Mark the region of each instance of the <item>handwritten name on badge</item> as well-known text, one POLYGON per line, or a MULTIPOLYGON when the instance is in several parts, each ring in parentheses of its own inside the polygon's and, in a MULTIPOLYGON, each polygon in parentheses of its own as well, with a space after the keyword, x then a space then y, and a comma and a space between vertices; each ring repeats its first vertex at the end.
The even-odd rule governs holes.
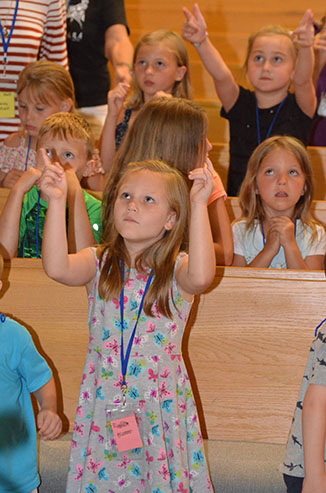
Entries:
POLYGON ((110 421, 119 452, 123 452, 124 451, 142 447, 143 443, 141 439, 135 415, 131 414, 122 418, 110 421))
POLYGON ((0 91, 0 118, 14 118, 15 116, 15 93, 12 91, 4 92, 6 91, 0 91))

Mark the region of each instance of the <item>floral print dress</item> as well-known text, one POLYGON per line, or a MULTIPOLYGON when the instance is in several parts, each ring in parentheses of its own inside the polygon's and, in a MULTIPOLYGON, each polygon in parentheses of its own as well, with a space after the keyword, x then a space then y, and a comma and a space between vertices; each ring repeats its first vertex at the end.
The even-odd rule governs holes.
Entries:
MULTIPOLYGON (((126 397, 128 405, 139 409, 142 417, 141 432, 143 447, 123 452, 119 452, 106 415, 106 409, 121 406, 122 398, 121 386, 122 382, 120 354, 121 333, 120 324, 120 299, 104 302, 98 295, 99 266, 97 261, 97 272, 89 302, 89 319, 90 335, 86 362, 83 374, 72 443, 67 489, 68 493, 86 492, 91 493, 170 493, 203 493, 212 489, 207 467, 196 407, 189 379, 181 354, 181 346, 183 333, 191 306, 178 292, 175 278, 171 289, 177 310, 170 299, 170 306, 173 312, 173 320, 163 317, 154 306, 154 317, 148 317, 141 312, 130 356, 126 378, 128 388, 126 397)), ((147 280, 146 276, 140 274, 134 269, 130 269, 124 292, 124 347, 126 348, 137 317, 137 312, 147 280)))

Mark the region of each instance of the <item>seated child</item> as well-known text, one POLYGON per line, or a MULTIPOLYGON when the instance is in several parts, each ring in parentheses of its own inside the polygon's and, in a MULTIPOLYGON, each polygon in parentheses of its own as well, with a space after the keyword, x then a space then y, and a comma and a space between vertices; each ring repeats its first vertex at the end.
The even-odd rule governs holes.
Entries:
POLYGON ((311 346, 296 408, 288 440, 287 448, 283 464, 281 468, 287 488, 287 493, 324 493, 326 489, 326 475, 325 468, 326 456, 325 452, 326 432, 326 333, 323 328, 318 334, 311 346))
MULTIPOLYGON (((29 333, 22 325, 1 313, 0 318, 0 394, 2 398, 0 402, 0 489, 1 493, 35 492, 40 483, 40 478, 38 472, 37 447, 35 419, 30 394, 34 394, 39 404, 40 409, 37 415, 37 427, 41 437, 45 440, 53 440, 60 435, 62 427, 61 418, 57 415, 56 392, 55 385, 51 370, 45 360, 38 352, 29 333)), ((0 278, 2 277, 3 267, 3 260, 0 255, 0 278)))
POLYGON ((313 197, 313 181, 311 165, 307 151, 301 143, 293 137, 279 136, 274 136, 261 143, 255 150, 249 160, 246 175, 240 190, 240 203, 244 217, 233 224, 234 255, 233 266, 265 267, 299 269, 323 269, 326 246, 326 237, 324 228, 310 217, 310 209, 313 197))
POLYGON ((56 113, 45 119, 40 130, 37 146, 39 150, 37 158, 36 168, 30 168, 21 176, 12 189, 0 217, 0 246, 6 258, 11 258, 15 256, 18 248, 18 257, 40 258, 41 253, 44 223, 48 205, 46 199, 40 191, 37 185, 43 169, 48 162, 58 162, 65 169, 68 185, 67 211, 68 241, 69 251, 73 253, 83 248, 100 242, 101 234, 101 202, 81 188, 80 181, 94 165, 92 158, 94 140, 88 123, 78 115, 70 113, 56 113))

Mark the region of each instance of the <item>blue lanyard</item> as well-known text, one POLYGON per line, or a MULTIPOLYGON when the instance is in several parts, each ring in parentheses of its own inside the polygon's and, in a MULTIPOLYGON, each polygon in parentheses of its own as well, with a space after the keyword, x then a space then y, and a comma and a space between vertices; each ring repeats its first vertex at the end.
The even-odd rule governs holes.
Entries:
MULTIPOLYGON (((262 235, 263 239, 263 244, 265 248, 266 241, 264 231, 263 223, 261 220, 260 222, 262 235)), ((294 223, 295 227, 295 237, 296 235, 296 231, 297 221, 296 218, 294 223)))
POLYGON ((11 39, 15 25, 16 20, 18 11, 19 1, 20 0, 16 0, 16 5, 15 9, 12 23, 10 31, 8 37, 7 42, 6 40, 4 30, 2 25, 0 22, 0 32, 2 40, 3 46, 3 50, 4 54, 3 56, 4 68, 3 72, 4 76, 6 74, 7 60, 7 55, 11 39))
MULTIPOLYGON (((279 114, 281 109, 283 106, 287 98, 287 95, 281 102, 278 107, 274 117, 268 129, 266 136, 264 140, 268 139, 270 136, 274 125, 279 114)), ((256 98, 256 116, 257 130, 257 134, 258 146, 261 142, 261 136, 260 121, 258 103, 256 98)))
POLYGON ((36 258, 40 258, 39 255, 39 223, 40 205, 40 191, 39 189, 38 194, 37 210, 36 225, 36 258))
POLYGON ((25 171, 28 169, 28 162, 31 146, 31 136, 29 136, 28 141, 27 151, 26 155, 25 166, 24 165, 25 171))
MULTIPOLYGON (((150 286, 153 277, 152 273, 148 278, 142 297, 139 307, 137 318, 135 323, 134 328, 129 340, 127 348, 126 354, 124 354, 124 343, 123 339, 124 323, 124 286, 122 287, 120 295, 120 312, 121 334, 121 348, 120 352, 121 362, 122 377, 123 379, 122 383, 123 389, 123 395, 125 399, 126 387, 126 383, 125 379, 127 372, 128 363, 130 356, 131 350, 136 332, 136 330, 142 309, 145 296, 150 286)), ((125 261, 121 260, 121 268, 122 278, 124 282, 124 262, 125 261)))
POLYGON ((315 332, 315 337, 317 336, 318 330, 326 321, 326 318, 316 327, 315 332))

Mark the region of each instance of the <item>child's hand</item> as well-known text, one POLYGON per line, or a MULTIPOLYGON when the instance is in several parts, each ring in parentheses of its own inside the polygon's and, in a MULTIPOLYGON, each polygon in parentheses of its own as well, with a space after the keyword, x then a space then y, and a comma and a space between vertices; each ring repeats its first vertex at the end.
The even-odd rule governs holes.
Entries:
POLYGON ((298 28, 292 32, 294 38, 294 42, 300 47, 306 48, 313 46, 314 42, 314 28, 313 24, 314 16, 312 10, 308 9, 305 13, 302 19, 299 24, 298 28))
POLYGON ((13 188, 13 187, 24 173, 24 171, 17 169, 11 169, 6 175, 3 181, 2 186, 2 187, 7 188, 13 188))
POLYGON ((278 233, 279 237, 280 245, 284 247, 295 241, 295 226, 293 222, 289 217, 285 216, 277 216, 279 217, 274 217, 270 219, 270 230, 278 233))
POLYGON ((205 20, 199 8, 198 4, 194 4, 193 13, 185 7, 182 9, 185 16, 186 20, 183 26, 182 33, 183 38, 188 41, 192 43, 202 43, 207 36, 207 28, 205 20))
POLYGON ((326 23, 325 25, 321 31, 315 36, 314 41, 314 47, 315 51, 320 52, 318 51, 326 52, 326 23))
MULTIPOLYGON (((48 200, 51 198, 55 199, 59 199, 67 195, 67 182, 66 178, 65 173, 62 167, 59 163, 51 163, 46 155, 45 156, 48 160, 49 164, 45 168, 40 178, 39 182, 41 190, 48 200)), ((42 150, 45 155, 45 152, 42 148, 42 150)))
POLYGON ((265 246, 264 248, 270 252, 273 256, 273 258, 277 255, 280 249, 280 240, 278 231, 272 229, 271 225, 269 224, 264 226, 265 232, 265 246))
POLYGON ((117 117, 122 108, 125 100, 130 89, 130 85, 129 84, 124 82, 119 82, 113 89, 109 91, 108 96, 108 104, 110 113, 116 115, 117 117))
POLYGON ((155 93, 155 97, 162 97, 171 98, 173 97, 172 94, 166 92, 162 90, 160 90, 155 93))
POLYGON ((326 473, 324 472, 320 475, 312 474, 311 476, 307 476, 304 478, 303 485, 302 493, 325 493, 326 491, 326 473))
POLYGON ((190 193, 190 201, 193 203, 200 203, 207 204, 208 201, 214 189, 215 185, 212 172, 209 169, 209 165, 205 164, 203 168, 196 168, 189 173, 188 178, 193 181, 190 193))
POLYGON ((42 173, 39 169, 33 168, 29 168, 25 173, 24 171, 21 177, 20 177, 15 186, 15 188, 19 188, 24 194, 28 192, 35 184, 39 186, 38 182, 42 174, 42 173))
POLYGON ((37 416, 37 425, 39 432, 40 436, 45 440, 52 440, 58 437, 62 430, 62 422, 60 418, 56 412, 46 409, 41 409, 37 416))

